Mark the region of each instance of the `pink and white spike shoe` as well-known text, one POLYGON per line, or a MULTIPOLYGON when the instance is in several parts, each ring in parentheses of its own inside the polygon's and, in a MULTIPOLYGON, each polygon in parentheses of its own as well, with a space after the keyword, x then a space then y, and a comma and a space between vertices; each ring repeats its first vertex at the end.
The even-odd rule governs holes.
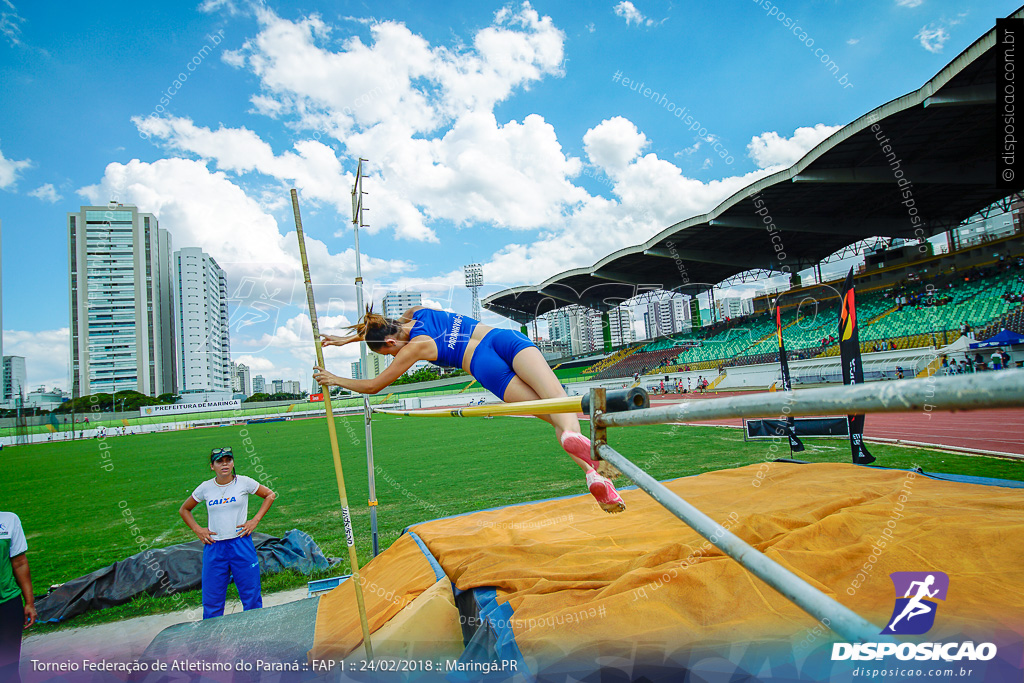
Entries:
POLYGON ((607 512, 612 513, 617 513, 625 511, 626 507, 621 497, 616 490, 611 481, 592 470, 586 474, 586 479, 588 488, 597 501, 600 507, 607 512))

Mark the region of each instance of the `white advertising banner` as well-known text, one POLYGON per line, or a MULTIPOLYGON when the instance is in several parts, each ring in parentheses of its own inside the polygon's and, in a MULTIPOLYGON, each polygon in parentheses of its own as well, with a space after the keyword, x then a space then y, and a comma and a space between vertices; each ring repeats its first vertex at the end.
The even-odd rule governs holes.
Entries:
POLYGON ((145 406, 141 407, 141 416, 149 416, 204 412, 227 410, 238 410, 241 406, 241 399, 228 400, 203 403, 182 403, 167 405, 163 405, 145 406))

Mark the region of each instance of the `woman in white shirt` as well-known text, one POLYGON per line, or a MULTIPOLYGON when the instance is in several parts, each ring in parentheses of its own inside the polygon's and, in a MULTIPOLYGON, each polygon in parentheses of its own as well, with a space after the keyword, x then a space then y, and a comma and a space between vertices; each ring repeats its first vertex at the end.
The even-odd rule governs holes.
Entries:
POLYGON ((205 619, 223 615, 228 585, 233 577, 245 611, 262 607, 259 562, 251 535, 274 501, 276 494, 250 477, 235 474, 231 448, 217 448, 210 453, 210 468, 216 473, 215 477, 200 484, 179 509, 180 516, 203 543, 202 593, 205 619), (190 512, 201 502, 205 502, 208 513, 208 527, 200 527, 190 512), (247 521, 248 497, 251 493, 260 497, 264 500, 255 516, 247 521))

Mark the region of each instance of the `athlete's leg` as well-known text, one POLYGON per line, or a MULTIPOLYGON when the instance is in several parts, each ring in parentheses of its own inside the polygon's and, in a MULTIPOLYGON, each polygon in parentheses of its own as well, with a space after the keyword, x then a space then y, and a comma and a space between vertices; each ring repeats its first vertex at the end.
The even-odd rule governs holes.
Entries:
POLYGON ((222 616, 224 612, 227 588, 230 578, 230 571, 229 564, 223 553, 224 548, 219 541, 215 543, 203 546, 202 577, 203 618, 205 619, 222 616))
MULTIPOLYGON (((516 376, 511 379, 502 399, 508 403, 536 400, 543 398, 520 378, 516 376)), ((574 415, 564 414, 551 414, 537 416, 555 427, 556 435, 562 444, 561 438, 564 433, 580 433, 578 421, 574 415), (573 425, 562 418, 570 418, 575 424, 575 430, 571 429, 573 425)), ((587 452, 585 457, 565 449, 576 463, 587 473, 594 469, 593 462, 589 457, 589 441, 586 446, 587 452)))
POLYGON ((244 610, 254 609, 262 607, 260 570, 258 557, 251 536, 232 539, 233 551, 231 570, 244 610))
MULTIPOLYGON (((512 363, 512 367, 517 377, 525 383, 535 394, 540 399, 565 397, 566 393, 558 379, 548 365, 541 352, 534 345, 520 350, 515 356, 512 363)), ((550 421, 555 427, 557 436, 560 440, 563 432, 581 433, 578 419, 572 414, 553 414, 550 421)))
MULTIPOLYGON (((595 469, 601 474, 614 479, 622 474, 607 462, 595 462, 591 457, 591 442, 581 431, 578 420, 574 414, 554 414, 551 421, 556 429, 556 437, 562 446, 584 470, 595 469)), ((519 351, 515 356, 512 364, 517 377, 529 386, 540 398, 551 398, 564 397, 566 394, 561 384, 537 348, 530 346, 519 351)))

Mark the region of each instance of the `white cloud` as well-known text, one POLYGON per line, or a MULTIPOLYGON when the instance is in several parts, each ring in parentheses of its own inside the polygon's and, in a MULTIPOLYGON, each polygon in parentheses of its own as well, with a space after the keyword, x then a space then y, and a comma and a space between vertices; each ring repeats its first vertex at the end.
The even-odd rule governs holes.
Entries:
POLYGON ((32 166, 31 160, 27 159, 19 161, 11 160, 4 157, 2 151, 0 151, 0 189, 6 189, 13 186, 16 182, 20 173, 24 170, 32 166))
POLYGON ((847 44, 852 46, 858 44, 861 40, 857 38, 851 38, 846 41, 846 45, 847 44))
POLYGON ((63 198, 56 190, 52 184, 47 183, 28 193, 28 195, 50 203, 55 203, 63 198))
POLYGON ((819 123, 812 127, 798 127, 791 138, 786 138, 773 131, 769 131, 753 137, 747 147, 749 157, 754 160, 758 167, 763 169, 783 167, 789 167, 819 143, 842 126, 831 126, 819 123))
POLYGON ((639 131, 633 123, 621 116, 616 116, 603 122, 586 132, 583 138, 584 148, 591 162, 605 170, 622 170, 638 156, 649 144, 645 135, 639 131))
POLYGON ((68 327, 59 329, 39 331, 3 330, 3 354, 9 355, 25 356, 27 385, 25 389, 26 393, 44 384, 47 388, 58 387, 68 391, 68 371, 70 334, 68 327))
POLYGON ((942 53, 945 43, 951 38, 945 26, 934 24, 929 24, 921 29, 915 37, 919 42, 923 48, 932 53, 942 53))
MULTIPOLYGON (((233 346, 272 332, 280 319, 304 308, 306 300, 294 229, 283 233, 273 215, 222 172, 211 172, 202 162, 188 159, 165 159, 150 163, 133 160, 127 164, 109 163, 101 182, 81 189, 78 193, 96 205, 112 198, 136 205, 157 216, 160 226, 172 234, 172 249, 188 246, 201 247, 227 271, 232 311, 231 335, 233 346)), ((353 248, 332 254, 324 242, 306 233, 305 240, 312 281, 317 284, 317 298, 335 314, 355 309, 353 248)), ((414 271, 414 266, 406 261, 380 259, 363 253, 362 262, 363 276, 373 282, 414 271)), ((254 353, 262 347, 249 342, 242 350, 254 353)), ((288 190, 277 188, 282 196, 288 190)))
POLYGON ((907 7, 911 8, 920 6, 924 0, 895 0, 897 6, 903 7, 907 7))
POLYGON ((622 0, 613 8, 616 15, 625 19, 627 26, 631 24, 644 25, 653 25, 654 21, 648 18, 634 6, 634 4, 628 0, 622 0))
POLYGON ((198 11, 205 13, 213 13, 222 10, 233 16, 239 13, 238 8, 232 0, 203 0, 197 8, 198 11))
POLYGON ((2 0, 4 7, 0 7, 0 34, 4 35, 11 46, 16 46, 21 44, 21 25, 26 20, 19 15, 16 6, 9 0, 2 0))

